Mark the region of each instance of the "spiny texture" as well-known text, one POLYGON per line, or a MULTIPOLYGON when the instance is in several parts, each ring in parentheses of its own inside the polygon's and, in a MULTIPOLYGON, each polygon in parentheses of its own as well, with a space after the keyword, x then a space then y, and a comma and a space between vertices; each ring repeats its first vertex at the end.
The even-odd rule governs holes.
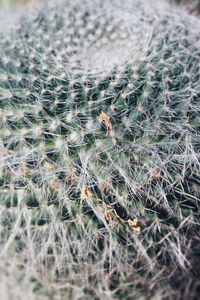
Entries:
POLYGON ((13 298, 11 285, 15 296, 22 300, 29 294, 30 299, 42 299, 51 295, 54 299, 196 299, 198 293, 200 269, 199 257, 199 179, 200 164, 199 160, 200 64, 200 24, 198 20, 190 16, 153 1, 149 7, 147 1, 88 1, 75 1, 65 0, 55 5, 51 3, 22 19, 17 29, 0 40, 0 120, 1 124, 0 181, 0 213, 1 285, 8 299, 13 298))

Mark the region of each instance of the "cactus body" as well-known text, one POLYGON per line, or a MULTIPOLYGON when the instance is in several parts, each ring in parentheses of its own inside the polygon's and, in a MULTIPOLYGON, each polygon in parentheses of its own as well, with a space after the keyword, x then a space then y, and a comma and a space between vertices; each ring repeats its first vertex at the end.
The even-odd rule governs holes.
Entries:
MULTIPOLYGON (((31 294, 34 300, 49 294, 58 299, 91 299, 194 299, 198 293, 199 263, 198 259, 199 197, 199 135, 200 89, 199 66, 200 50, 199 21, 185 14, 181 16, 166 6, 163 12, 155 3, 148 7, 141 1, 128 1, 124 4, 120 1, 94 1, 84 0, 80 5, 79 1, 63 1, 55 5, 51 3, 22 19, 17 29, 6 36, 2 37, 0 49, 0 139, 0 171, 1 269, 6 274, 1 281, 9 286, 8 277, 13 283, 19 276, 25 286, 30 285, 37 295, 31 294), (13 272, 20 274, 13 276, 13 272)), ((18 296, 24 299, 21 290, 18 296)))

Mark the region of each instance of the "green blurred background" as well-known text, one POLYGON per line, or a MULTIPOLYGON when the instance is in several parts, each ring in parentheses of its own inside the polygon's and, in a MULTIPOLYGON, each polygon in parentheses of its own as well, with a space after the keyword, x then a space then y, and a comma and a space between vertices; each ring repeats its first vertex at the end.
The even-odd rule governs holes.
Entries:
POLYGON ((14 5, 19 5, 27 3, 29 1, 30 3, 30 0, 0 0, 0 4, 1 6, 10 7, 14 5))

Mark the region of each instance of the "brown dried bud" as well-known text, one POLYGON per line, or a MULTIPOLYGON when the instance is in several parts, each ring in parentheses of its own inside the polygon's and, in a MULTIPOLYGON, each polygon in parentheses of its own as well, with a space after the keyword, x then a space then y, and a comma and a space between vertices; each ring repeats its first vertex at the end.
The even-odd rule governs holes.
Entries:
POLYGON ((101 124, 103 120, 105 122, 106 130, 106 135, 107 137, 112 130, 112 125, 110 121, 110 117, 105 113, 102 111, 100 115, 98 116, 98 120, 101 124))
POLYGON ((136 218, 132 220, 128 219, 130 220, 127 221, 129 225, 132 229, 138 233, 140 233, 141 229, 139 225, 139 222, 137 218, 136 218))
POLYGON ((81 193, 81 200, 86 200, 88 198, 92 197, 93 194, 89 191, 88 187, 83 187, 81 193))

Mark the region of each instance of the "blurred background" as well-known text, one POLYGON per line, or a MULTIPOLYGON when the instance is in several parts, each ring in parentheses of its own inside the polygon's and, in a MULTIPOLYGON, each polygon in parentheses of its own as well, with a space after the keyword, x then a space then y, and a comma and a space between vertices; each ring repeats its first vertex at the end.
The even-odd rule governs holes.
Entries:
MULTIPOLYGON (((28 3, 29 4, 35 2, 39 2, 46 1, 48 0, 0 0, 0 10, 1 8, 8 9, 12 9, 17 7, 28 3)), ((192 12, 200 12, 200 0, 165 0, 173 3, 189 5, 192 10, 192 12)))
POLYGON ((17 5, 22 5, 28 2, 30 2, 30 0, 0 0, 0 6, 5 8, 9 8, 17 5))
MULTIPOLYGON (((47 1, 49 0, 0 0, 0 12, 2 16, 1 19, 3 16, 2 11, 13 12, 25 6, 25 5, 29 5, 31 6, 35 4, 33 3, 47 1)), ((183 5, 188 12, 192 14, 200 15, 200 0, 163 0, 170 2, 173 6, 174 4, 183 5)), ((145 0, 147 1, 149 0, 145 0)))
MULTIPOLYGON (((0 0, 0 6, 3 7, 1 6, 8 7, 12 7, 17 5, 21 5, 35 1, 39 1, 40 2, 45 0, 0 0)), ((180 4, 182 3, 187 4, 191 4, 191 3, 195 4, 199 3, 200 5, 200 1, 198 0, 169 0, 167 1, 174 2, 180 4)))
POLYGON ((13 9, 18 7, 23 6, 27 4, 31 4, 35 2, 42 2, 46 0, 0 0, 0 9, 13 9))

